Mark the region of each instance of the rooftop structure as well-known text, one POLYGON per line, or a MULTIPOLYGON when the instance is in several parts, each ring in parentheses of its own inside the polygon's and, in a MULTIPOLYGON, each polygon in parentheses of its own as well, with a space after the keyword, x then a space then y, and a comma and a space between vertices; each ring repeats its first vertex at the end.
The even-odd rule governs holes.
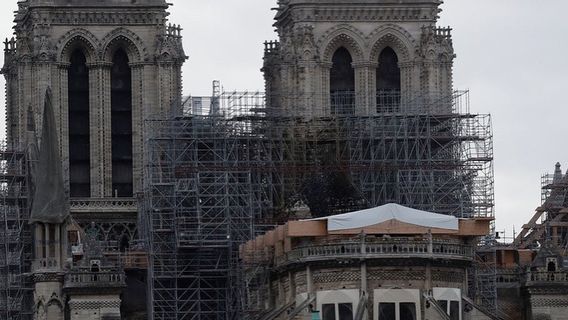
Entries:
POLYGON ((467 268, 474 261, 476 238, 488 234, 491 219, 461 219, 416 210, 393 204, 361 211, 309 220, 291 221, 251 240, 239 248, 246 269, 247 297, 248 312, 251 319, 305 319, 310 314, 319 314, 319 319, 394 319, 395 314, 400 315, 395 319, 492 319, 491 315, 486 315, 467 298, 467 268))

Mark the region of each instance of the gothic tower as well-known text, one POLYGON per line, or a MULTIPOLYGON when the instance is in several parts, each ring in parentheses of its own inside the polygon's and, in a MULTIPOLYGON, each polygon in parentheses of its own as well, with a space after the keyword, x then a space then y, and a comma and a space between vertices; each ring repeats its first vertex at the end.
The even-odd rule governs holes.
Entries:
MULTIPOLYGON (((44 96, 47 89, 51 88, 50 101, 53 108, 50 132, 54 136, 61 180, 61 196, 56 200, 70 218, 54 221, 33 220, 34 244, 35 318, 62 319, 63 311, 72 319, 114 319, 121 316, 120 309, 125 310, 127 320, 145 313, 145 266, 126 270, 128 277, 126 283, 122 269, 115 269, 118 260, 109 259, 107 253, 116 254, 131 252, 138 235, 138 194, 142 187, 145 134, 143 121, 177 112, 181 105, 181 68, 186 58, 182 45, 181 28, 167 24, 169 4, 164 0, 19 0, 15 20, 15 37, 5 41, 5 62, 2 71, 6 79, 7 138, 10 150, 25 150, 37 140, 42 144, 44 139, 39 133, 45 130, 44 96), (122 292, 122 304, 118 296, 122 292)), ((35 207, 40 196, 37 191, 30 196, 35 207)), ((40 149, 40 159, 46 152, 40 149)))
POLYGON ((48 86, 52 88, 55 118, 66 191, 70 196, 72 217, 84 228, 94 222, 101 238, 113 246, 117 243, 124 247, 135 237, 137 206, 134 195, 141 190, 144 152, 144 120, 164 113, 173 112, 181 99, 181 67, 186 58, 182 45, 180 28, 166 24, 169 4, 164 0, 28 0, 19 2, 15 20, 15 37, 5 43, 5 64, 2 71, 7 81, 7 142, 15 148, 24 148, 29 142, 27 131, 41 128, 43 94, 48 86))
POLYGON ((264 71, 271 112, 284 112, 307 117, 333 115, 374 115, 388 113, 428 112, 442 114, 450 111, 449 102, 439 103, 452 94, 452 67, 454 57, 450 29, 436 27, 441 0, 382 0, 346 1, 280 0, 275 23, 280 41, 266 43, 264 71))
POLYGON ((180 27, 166 26, 168 4, 163 0, 141 0, 135 1, 113 0, 29 0, 20 2, 15 21, 15 38, 6 42, 4 74, 7 80, 7 115, 9 144, 20 146, 26 145, 26 132, 29 127, 40 127, 42 94, 49 85, 53 90, 55 111, 66 185, 71 198, 131 198, 140 189, 143 155, 143 120, 161 112, 167 112, 181 97, 181 66, 186 58, 181 44, 180 27))

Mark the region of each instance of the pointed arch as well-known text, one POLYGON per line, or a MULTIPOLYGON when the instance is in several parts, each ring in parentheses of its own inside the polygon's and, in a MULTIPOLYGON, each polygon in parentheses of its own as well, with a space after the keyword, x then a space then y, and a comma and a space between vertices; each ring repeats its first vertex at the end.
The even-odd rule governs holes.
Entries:
POLYGON ((91 196, 91 168, 90 105, 90 82, 86 56, 82 49, 76 47, 65 62, 69 64, 67 85, 68 91, 68 143, 69 165, 69 180, 70 196, 73 198, 85 198, 91 196))
POLYGON ((127 29, 121 27, 110 32, 103 38, 102 43, 103 50, 100 59, 111 63, 115 54, 120 48, 125 51, 131 64, 132 63, 147 61, 148 59, 146 48, 142 39, 138 35, 127 29))
POLYGON ((351 55, 345 47, 341 46, 333 54, 329 80, 331 104, 331 113, 337 115, 354 114, 355 92, 355 71, 353 67, 353 60, 351 55))
POLYGON ((401 71, 399 65, 399 58, 395 51, 389 46, 387 46, 380 52, 378 60, 375 62, 379 65, 376 69, 376 107, 378 113, 387 112, 394 112, 399 111, 401 98, 401 71))
POLYGON ((86 29, 78 28, 70 31, 63 35, 59 40, 57 46, 57 60, 66 64, 70 59, 73 52, 78 49, 81 49, 86 57, 87 63, 93 63, 96 61, 100 51, 101 44, 96 36, 86 29))
POLYGON ((416 47, 415 42, 411 35, 401 27, 390 24, 375 29, 369 36, 369 41, 372 45, 370 52, 369 59, 371 61, 377 61, 382 51, 387 47, 392 48, 401 62, 407 62, 414 59, 415 47, 416 47))
POLYGON ((331 63, 332 58, 337 49, 343 47, 348 50, 353 59, 354 62, 360 62, 364 60, 364 41, 362 35, 357 30, 350 26, 344 25, 340 25, 328 31, 320 42, 320 48, 325 48, 322 53, 321 61, 325 63, 331 63))

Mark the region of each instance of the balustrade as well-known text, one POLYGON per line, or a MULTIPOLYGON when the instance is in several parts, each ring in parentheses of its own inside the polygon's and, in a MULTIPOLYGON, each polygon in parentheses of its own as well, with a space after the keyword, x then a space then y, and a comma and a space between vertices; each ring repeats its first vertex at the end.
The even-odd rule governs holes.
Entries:
POLYGON ((527 284, 538 282, 553 283, 564 283, 568 282, 568 272, 564 271, 565 272, 531 272, 527 274, 527 284))
POLYGON ((72 212, 95 212, 103 210, 107 210, 125 212, 137 212, 137 200, 130 198, 106 198, 96 199, 92 198, 90 199, 70 199, 70 207, 72 212))
POLYGON ((44 270, 55 269, 59 268, 58 262, 56 258, 43 258, 41 259, 37 259, 32 262, 32 270, 44 270))
POLYGON ((68 272, 65 276, 65 288, 81 288, 104 287, 120 287, 125 286, 125 276, 123 272, 115 271, 107 271, 93 272, 86 270, 81 271, 74 271, 68 272))
POLYGON ((432 258, 473 260, 473 248, 468 245, 440 241, 431 243, 424 241, 405 242, 393 241, 387 242, 351 242, 317 245, 313 245, 297 248, 284 255, 277 257, 275 261, 277 265, 300 260, 322 260, 340 258, 362 258, 366 259, 379 258, 413 257, 420 258, 432 258))

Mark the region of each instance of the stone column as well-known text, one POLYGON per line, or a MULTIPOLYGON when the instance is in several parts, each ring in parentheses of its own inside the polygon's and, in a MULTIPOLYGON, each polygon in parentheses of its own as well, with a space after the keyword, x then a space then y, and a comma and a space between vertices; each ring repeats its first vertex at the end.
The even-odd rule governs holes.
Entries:
POLYGON ((143 166, 144 154, 144 138, 143 133, 145 113, 144 110, 143 94, 144 90, 143 84, 144 72, 144 65, 139 63, 137 64, 131 64, 132 78, 132 132, 133 176, 133 189, 134 193, 142 191, 143 166))
POLYGON ((17 113, 18 121, 21 125, 19 126, 17 135, 18 137, 17 147, 23 147, 26 139, 28 123, 27 115, 27 111, 30 106, 32 107, 34 125, 37 124, 37 111, 32 104, 30 92, 31 92, 33 78, 31 73, 32 67, 31 58, 27 57, 18 62, 18 75, 20 83, 18 94, 18 99, 19 103, 17 107, 17 113))
POLYGON ((55 256, 56 263, 58 267, 61 267, 62 265, 61 250, 62 246, 61 239, 61 227, 60 225, 56 225, 54 230, 55 234, 54 238, 55 256))
POLYGON ((355 115, 369 115, 369 108, 370 100, 368 87, 370 80, 368 71, 370 67, 370 63, 360 62, 354 62, 352 65, 354 69, 355 73, 355 106, 353 111, 355 115))
POLYGON ((44 255, 43 236, 42 232, 43 228, 39 223, 34 224, 35 234, 35 260, 41 259, 44 255))
POLYGON ((411 105, 411 101, 415 101, 417 97, 412 95, 420 92, 419 77, 420 75, 415 71, 414 63, 410 62, 401 62, 399 64, 401 79, 401 88, 400 107, 400 111, 404 112, 407 111, 411 111, 408 109, 415 109, 416 106, 411 105))
POLYGON ((307 287, 307 291, 310 296, 315 293, 313 281, 313 277, 311 268, 309 265, 306 267, 307 287))
POLYGON ((98 103, 100 128, 98 128, 98 135, 99 145, 98 150, 100 158, 99 159, 101 167, 100 172, 104 173, 100 176, 101 186, 101 195, 104 197, 112 197, 114 196, 112 188, 112 129, 111 106, 111 71, 112 63, 108 62, 99 63, 99 84, 97 93, 98 93, 100 101, 98 103))
POLYGON ((61 152, 61 159, 63 167, 63 176, 65 187, 68 191, 70 187, 70 174, 69 169, 70 165, 69 160, 69 114, 68 91, 68 71, 71 63, 59 63, 56 71, 58 75, 59 89, 60 112, 59 115, 60 129, 58 134, 59 136, 61 152))
POLYGON ((110 145, 107 139, 110 139, 111 132, 110 113, 110 69, 112 65, 106 62, 98 62, 88 64, 89 74, 89 105, 90 141, 91 193, 91 197, 100 198, 104 197, 112 191, 107 189, 108 185, 108 176, 107 165, 111 164, 111 152, 110 145))
POLYGON ((51 256, 51 250, 50 235, 49 224, 44 224, 44 235, 45 249, 45 253, 46 251, 45 257, 47 261, 48 266, 49 268, 49 260, 51 256))
POLYGON ((319 105, 320 110, 317 110, 317 112, 314 112, 314 116, 327 116, 331 114, 331 110, 330 87, 330 74, 332 66, 332 63, 321 63, 321 91, 318 93, 321 97, 321 102, 319 105))

